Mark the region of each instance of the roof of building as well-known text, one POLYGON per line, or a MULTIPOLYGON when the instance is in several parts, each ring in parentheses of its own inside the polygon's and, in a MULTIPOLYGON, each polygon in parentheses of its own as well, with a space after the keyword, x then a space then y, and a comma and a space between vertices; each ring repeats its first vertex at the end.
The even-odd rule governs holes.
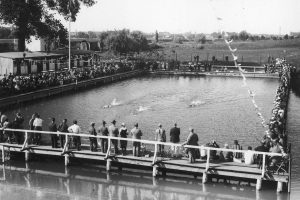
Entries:
POLYGON ((52 53, 40 52, 4 52, 5 53, 0 53, 0 57, 4 58, 19 59, 24 58, 24 53, 25 53, 25 58, 31 58, 46 57, 50 57, 61 56, 61 54, 52 53))

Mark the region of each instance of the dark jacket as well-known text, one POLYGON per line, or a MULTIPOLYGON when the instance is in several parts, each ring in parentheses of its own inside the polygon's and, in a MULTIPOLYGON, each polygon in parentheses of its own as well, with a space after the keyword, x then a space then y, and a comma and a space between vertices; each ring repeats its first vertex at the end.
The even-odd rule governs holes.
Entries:
POLYGON ((95 128, 91 126, 88 131, 89 131, 89 134, 92 135, 96 136, 97 134, 96 129, 95 128))
POLYGON ((191 145, 198 146, 198 135, 194 133, 190 133, 187 139, 186 143, 187 145, 191 145))
POLYGON ((58 131, 68 133, 68 125, 65 123, 61 123, 58 128, 58 131))
POLYGON ((99 128, 98 132, 101 133, 102 136, 108 136, 109 132, 108 133, 108 128, 103 126, 100 128, 99 128))
POLYGON ((57 132, 57 125, 56 124, 51 122, 49 125, 49 131, 52 132, 57 132))
POLYGON ((181 142, 180 141, 180 128, 174 127, 172 129, 171 127, 170 134, 170 142, 175 143, 181 142))

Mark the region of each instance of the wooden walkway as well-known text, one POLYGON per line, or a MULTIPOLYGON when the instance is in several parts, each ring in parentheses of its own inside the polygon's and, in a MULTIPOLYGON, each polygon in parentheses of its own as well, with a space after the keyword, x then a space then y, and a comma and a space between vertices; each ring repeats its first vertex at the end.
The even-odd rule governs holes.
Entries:
MULTIPOLYGON (((262 155, 263 159, 262 167, 260 169, 257 164, 247 165, 243 163, 231 162, 221 162, 215 161, 210 158, 210 150, 238 152, 245 153, 245 150, 239 150, 216 148, 197 146, 190 146, 186 145, 185 147, 194 148, 205 150, 207 154, 207 158, 204 160, 197 159, 195 163, 190 163, 186 157, 179 158, 165 157, 157 156, 158 148, 158 144, 163 144, 166 146, 182 146, 179 144, 167 143, 163 143, 155 141, 143 140, 136 140, 129 138, 118 138, 107 136, 93 136, 96 138, 105 138, 109 140, 109 147, 107 153, 97 152, 91 152, 87 145, 82 145, 82 150, 78 151, 74 149, 70 149, 68 142, 66 142, 64 148, 52 148, 51 146, 43 145, 40 146, 28 144, 28 130, 17 130, 24 132, 25 136, 24 144, 20 145, 16 144, 0 143, 0 147, 2 151, 2 162, 5 162, 6 158, 7 152, 24 152, 25 156, 25 161, 30 161, 31 155, 47 155, 64 157, 66 166, 70 164, 70 159, 74 158, 81 159, 86 159, 102 161, 106 162, 106 170, 110 171, 112 166, 116 166, 120 167, 128 165, 148 167, 153 169, 153 176, 158 176, 160 171, 164 174, 168 171, 175 171, 187 173, 193 175, 197 175, 202 174, 202 182, 206 183, 210 176, 231 179, 253 179, 257 180, 256 189, 261 190, 262 181, 275 181, 278 183, 277 191, 279 192, 283 191, 283 185, 286 184, 290 188, 290 172, 272 173, 266 169, 266 156, 282 156, 282 154, 267 153, 254 151, 255 154, 262 155), (110 141, 113 139, 126 140, 130 143, 134 141, 140 141, 145 144, 154 146, 154 151, 142 157, 134 157, 128 149, 128 155, 115 155, 110 141)), ((38 132, 44 134, 57 134, 66 135, 66 141, 68 141, 68 137, 75 136, 80 136, 83 138, 88 138, 92 136, 86 134, 58 133, 42 131, 29 131, 32 132, 38 132)), ((9 131, 14 129, 5 129, 9 131)))

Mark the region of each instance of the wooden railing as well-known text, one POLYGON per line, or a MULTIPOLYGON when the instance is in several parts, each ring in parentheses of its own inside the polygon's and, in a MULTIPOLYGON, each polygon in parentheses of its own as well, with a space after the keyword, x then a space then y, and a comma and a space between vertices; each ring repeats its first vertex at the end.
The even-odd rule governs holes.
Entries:
MULTIPOLYGON (((129 138, 125 138, 109 136, 101 136, 99 135, 95 136, 87 134, 82 133, 78 134, 72 133, 54 132, 30 130, 16 129, 3 129, 6 131, 17 132, 19 135, 22 131, 25 135, 25 139, 21 149, 21 151, 25 151, 30 149, 28 142, 29 138, 29 134, 36 133, 40 133, 46 135, 53 135, 51 134, 60 135, 65 135, 65 142, 64 147, 61 154, 62 155, 66 154, 69 150, 68 145, 69 147, 69 136, 78 136, 86 138, 90 138, 107 139, 108 141, 108 149, 105 156, 106 160, 110 156, 111 152, 111 140, 121 140, 131 142, 138 142, 146 144, 154 145, 154 155, 152 161, 153 166, 157 162, 158 146, 159 145, 180 147, 198 149, 199 151, 204 150, 206 151, 206 161, 205 172, 209 171, 210 165, 210 156, 211 158, 210 152, 213 151, 231 152, 236 153, 244 153, 250 150, 241 150, 222 148, 207 147, 201 146, 197 146, 185 145, 167 142, 162 142, 150 140, 135 139, 129 138)), ((266 156, 284 156, 287 154, 265 152, 251 151, 254 155, 262 155, 262 166, 261 177, 263 178, 266 171, 266 156)), ((4 149, 5 145, 2 145, 2 160, 4 163, 4 149)))

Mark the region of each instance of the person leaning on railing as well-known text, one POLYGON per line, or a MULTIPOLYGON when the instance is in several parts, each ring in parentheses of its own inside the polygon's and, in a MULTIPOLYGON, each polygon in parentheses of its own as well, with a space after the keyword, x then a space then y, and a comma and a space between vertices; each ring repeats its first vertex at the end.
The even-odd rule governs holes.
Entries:
MULTIPOLYGON (((57 126, 55 122, 55 118, 53 117, 52 116, 51 121, 48 126, 50 132, 57 132, 57 126)), ((51 134, 51 142, 52 148, 57 148, 57 134, 51 134)))
MULTIPOLYGON (((194 134, 194 130, 193 128, 189 128, 189 134, 186 140, 182 145, 183 146, 185 145, 198 146, 198 136, 195 132, 194 134)), ((196 159, 197 155, 197 154, 199 150, 194 148, 186 148, 186 151, 189 157, 189 161, 190 163, 194 163, 196 159)))
MULTIPOLYGON (((67 119, 64 119, 60 125, 58 127, 58 132, 67 133, 68 133, 68 130, 67 119)), ((66 136, 61 134, 60 136, 59 134, 60 143, 60 147, 63 148, 64 148, 64 143, 66 136)))
MULTIPOLYGON (((74 120, 73 123, 73 125, 68 128, 68 131, 71 133, 80 134, 81 130, 81 129, 77 124, 77 120, 74 120)), ((81 149, 81 140, 80 136, 73 136, 73 139, 75 147, 79 152, 81 149)))
MULTIPOLYGON (((133 139, 141 139, 142 134, 143 135, 141 130, 138 127, 138 123, 135 123, 134 127, 131 131, 132 140, 133 139)), ((141 143, 136 141, 134 141, 133 144, 133 156, 140 156, 141 147, 141 143)))
MULTIPOLYGON (((119 133, 118 128, 116 126, 116 120, 113 120, 111 123, 111 124, 108 129, 109 133, 110 136, 114 137, 118 137, 119 133)), ((114 148, 115 154, 118 154, 119 153, 118 144, 118 140, 116 139, 112 139, 111 142, 113 144, 114 148)))
MULTIPOLYGON (((36 117, 33 122, 34 130, 41 131, 42 131, 43 120, 40 118, 39 114, 36 114, 36 117)), ((39 145, 40 145, 41 141, 41 133, 34 133, 34 144, 39 145)))
MULTIPOLYGON (((98 132, 99 133, 103 136, 108 136, 109 132, 108 133, 108 128, 106 127, 106 123, 103 119, 102 124, 102 125, 103 126, 99 127, 98 132)), ((107 152, 108 148, 108 139, 104 138, 101 138, 101 144, 102 152, 105 153, 107 152)))
MULTIPOLYGON (((156 129, 155 134, 155 140, 161 142, 166 142, 166 134, 164 129, 163 129, 161 124, 159 124, 158 127, 158 129, 156 129)), ((164 145, 159 144, 158 147, 158 153, 161 154, 162 154, 162 153, 164 150, 164 145)))
MULTIPOLYGON (((90 138, 90 149, 92 152, 96 152, 97 150, 97 138, 91 137, 90 138)), ((88 130, 89 134, 93 136, 96 136, 97 134, 95 127, 95 123, 93 122, 92 121, 88 130)))

